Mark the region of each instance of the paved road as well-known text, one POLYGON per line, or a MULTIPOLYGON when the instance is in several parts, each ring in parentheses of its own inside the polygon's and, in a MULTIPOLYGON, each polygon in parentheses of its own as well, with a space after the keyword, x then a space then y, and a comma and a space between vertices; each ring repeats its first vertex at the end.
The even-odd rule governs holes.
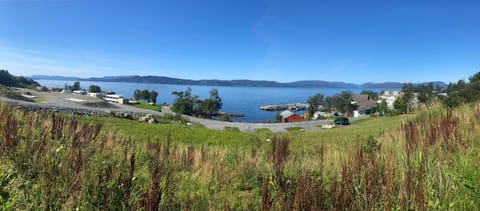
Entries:
MULTIPOLYGON (((14 102, 18 104, 33 105, 44 107, 49 107, 73 109, 79 109, 93 111, 101 111, 105 112, 109 111, 116 112, 127 112, 144 114, 149 113, 156 115, 162 116, 166 114, 170 114, 174 115, 175 113, 171 111, 169 107, 164 106, 161 112, 137 108, 132 106, 115 104, 114 108, 96 108, 86 107, 81 103, 69 100, 67 99, 72 98, 92 101, 91 97, 75 95, 57 95, 52 97, 51 92, 47 96, 42 96, 46 101, 40 104, 14 100, 0 97, 0 101, 14 102)), ((226 127, 236 127, 243 132, 255 132, 257 129, 266 128, 274 132, 286 132, 286 129, 292 127, 300 127, 306 130, 318 130, 320 125, 333 122, 330 120, 325 120, 309 121, 286 123, 258 123, 236 122, 226 122, 214 120, 198 118, 185 115, 181 116, 191 122, 203 125, 208 129, 222 130, 226 127)), ((43 95, 39 91, 38 95, 43 95)))
MULTIPOLYGON (((189 120, 189 121, 203 125, 209 129, 222 130, 226 127, 235 127, 239 128, 243 132, 255 132, 257 129, 266 128, 274 132, 287 132, 286 128, 295 127, 300 127, 306 130, 314 130, 319 129, 319 125, 332 122, 332 120, 305 121, 303 122, 281 123, 258 123, 236 122, 226 122, 214 120, 198 118, 186 115, 182 115, 182 117, 189 120)), ((162 107, 162 113, 174 114, 169 107, 162 107)))

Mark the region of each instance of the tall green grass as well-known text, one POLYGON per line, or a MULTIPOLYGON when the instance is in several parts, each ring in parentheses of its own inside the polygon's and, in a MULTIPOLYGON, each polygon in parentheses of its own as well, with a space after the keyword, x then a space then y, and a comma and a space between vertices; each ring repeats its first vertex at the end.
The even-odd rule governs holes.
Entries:
POLYGON ((455 110, 447 110, 438 107, 420 112, 414 117, 381 118, 363 121, 354 126, 314 132, 296 131, 280 136, 264 129, 257 134, 248 134, 235 131, 211 131, 197 125, 188 126, 181 123, 149 125, 126 120, 110 118, 76 117, 53 114, 25 112, 0 104, 0 210, 70 209, 93 210, 314 210, 416 210, 439 209, 474 210, 480 208, 480 184, 478 179, 480 127, 480 105, 468 105, 455 110))

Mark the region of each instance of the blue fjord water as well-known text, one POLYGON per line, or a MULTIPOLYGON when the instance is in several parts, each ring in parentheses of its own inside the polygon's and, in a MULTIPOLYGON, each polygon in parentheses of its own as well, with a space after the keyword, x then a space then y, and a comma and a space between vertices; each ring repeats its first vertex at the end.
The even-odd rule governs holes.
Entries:
MULTIPOLYGON (((175 98, 171 93, 174 91, 185 91, 187 87, 191 87, 193 95, 197 95, 202 99, 209 96, 209 91, 213 88, 217 88, 222 99, 223 103, 222 111, 232 113, 242 113, 246 115, 242 118, 232 118, 236 121, 253 122, 260 122, 273 121, 277 112, 270 112, 259 110, 260 106, 275 104, 302 103, 306 103, 307 99, 317 93, 321 93, 326 96, 331 96, 345 90, 349 90, 357 94, 361 92, 361 89, 327 88, 289 88, 267 87, 237 87, 215 86, 170 85, 160 84, 129 83, 121 82, 108 82, 86 81, 80 81, 80 86, 86 89, 92 84, 99 85, 102 90, 110 90, 122 95, 126 98, 132 98, 134 90, 141 89, 156 90, 159 94, 157 99, 157 103, 163 103, 172 104, 175 98)), ((36 80, 42 85, 49 87, 59 87, 63 88, 65 84, 73 85, 74 81, 51 80, 36 80)), ((373 90, 378 92, 381 90, 373 90)), ((303 111, 298 112, 303 114, 303 111)))

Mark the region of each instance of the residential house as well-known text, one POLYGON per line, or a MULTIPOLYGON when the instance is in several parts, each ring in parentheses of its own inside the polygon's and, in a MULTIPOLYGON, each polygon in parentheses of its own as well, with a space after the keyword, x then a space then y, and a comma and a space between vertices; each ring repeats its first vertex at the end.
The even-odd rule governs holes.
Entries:
POLYGON ((372 114, 377 107, 377 101, 372 99, 369 95, 365 94, 361 94, 357 95, 353 95, 353 100, 351 103, 354 109, 353 115, 355 118, 364 115, 372 114))
POLYGON ((379 96, 379 100, 377 102, 378 104, 382 103, 383 100, 385 100, 387 104, 388 109, 394 109, 394 103, 401 94, 399 91, 385 91, 379 96))

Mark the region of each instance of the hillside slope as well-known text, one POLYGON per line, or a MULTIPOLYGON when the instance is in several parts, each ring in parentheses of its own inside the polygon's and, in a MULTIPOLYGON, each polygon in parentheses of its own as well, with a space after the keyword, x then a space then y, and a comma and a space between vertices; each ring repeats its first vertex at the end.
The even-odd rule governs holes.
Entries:
POLYGON ((10 74, 7 70, 0 70, 0 85, 15 87, 20 87, 24 88, 31 87, 36 87, 41 85, 37 82, 31 79, 23 77, 24 76, 14 76, 10 74))

